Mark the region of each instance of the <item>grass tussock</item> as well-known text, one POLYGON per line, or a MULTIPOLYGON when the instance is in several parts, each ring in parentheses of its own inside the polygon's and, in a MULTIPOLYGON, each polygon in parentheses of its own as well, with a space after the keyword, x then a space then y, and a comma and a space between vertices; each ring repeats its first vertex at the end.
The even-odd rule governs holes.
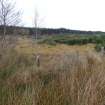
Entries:
POLYGON ((53 55, 43 55, 45 54, 40 55, 40 59, 41 63, 40 67, 37 67, 34 56, 28 54, 18 53, 15 49, 11 48, 6 48, 6 49, 5 53, 2 53, 0 60, 0 105, 105 105, 105 64, 104 66, 105 61, 105 57, 98 54, 94 52, 81 53, 77 52, 73 53, 64 53, 53 55))

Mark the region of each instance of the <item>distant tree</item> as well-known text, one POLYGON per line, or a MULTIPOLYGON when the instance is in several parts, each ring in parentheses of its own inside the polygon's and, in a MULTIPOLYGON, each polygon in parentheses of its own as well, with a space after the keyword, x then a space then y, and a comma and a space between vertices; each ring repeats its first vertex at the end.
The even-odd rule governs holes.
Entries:
POLYGON ((3 28, 3 40, 5 40, 5 36, 7 31, 7 27, 10 26, 17 26, 21 21, 21 13, 23 13, 19 10, 17 10, 16 6, 16 2, 15 4, 14 0, 0 0, 0 24, 3 28))

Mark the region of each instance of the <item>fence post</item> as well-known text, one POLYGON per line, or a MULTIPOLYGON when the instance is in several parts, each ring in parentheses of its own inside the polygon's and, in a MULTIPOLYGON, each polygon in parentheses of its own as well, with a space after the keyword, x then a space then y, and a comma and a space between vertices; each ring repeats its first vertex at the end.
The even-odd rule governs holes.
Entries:
POLYGON ((40 56, 38 54, 36 57, 36 63, 39 68, 40 66, 40 56))

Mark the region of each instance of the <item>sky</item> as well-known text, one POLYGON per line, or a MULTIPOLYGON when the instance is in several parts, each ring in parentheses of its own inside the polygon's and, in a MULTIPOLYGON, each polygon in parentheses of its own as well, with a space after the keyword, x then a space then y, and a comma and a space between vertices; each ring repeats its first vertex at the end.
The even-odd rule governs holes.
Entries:
POLYGON ((22 9, 23 12, 22 21, 25 27, 31 27, 35 24, 34 23, 35 10, 37 10, 40 23, 39 24, 40 27, 53 28, 65 28, 79 30, 85 30, 90 31, 88 30, 95 31, 105 31, 105 0, 16 0, 18 8, 22 9))

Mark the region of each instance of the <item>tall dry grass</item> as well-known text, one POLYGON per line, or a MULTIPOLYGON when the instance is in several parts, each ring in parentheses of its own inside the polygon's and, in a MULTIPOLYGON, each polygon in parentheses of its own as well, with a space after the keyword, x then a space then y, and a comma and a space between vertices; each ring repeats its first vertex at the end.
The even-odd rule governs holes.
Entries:
POLYGON ((36 66, 36 62, 34 61, 34 57, 31 55, 23 55, 19 53, 18 53, 12 48, 6 48, 6 49, 5 53, 2 53, 0 60, 0 105, 105 105, 105 67, 104 62, 105 64, 105 60, 104 56, 102 56, 94 52, 90 52, 82 54, 78 53, 79 52, 71 53, 66 53, 58 55, 41 55, 41 66, 39 67, 36 66))

